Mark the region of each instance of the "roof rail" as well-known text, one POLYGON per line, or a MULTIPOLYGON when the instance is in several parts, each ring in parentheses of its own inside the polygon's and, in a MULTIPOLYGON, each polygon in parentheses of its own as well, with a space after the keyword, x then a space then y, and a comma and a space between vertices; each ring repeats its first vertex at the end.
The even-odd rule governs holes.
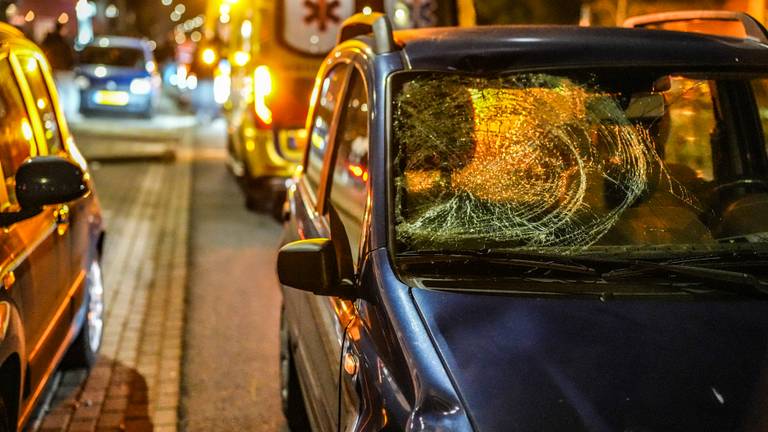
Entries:
POLYGON ((689 11, 682 11, 668 12, 644 15, 629 18, 624 21, 623 27, 644 27, 673 22, 693 21, 697 20, 708 21, 737 21, 741 23, 747 38, 751 39, 764 43, 768 43, 768 33, 764 27, 754 18, 748 14, 743 12, 715 10, 693 10, 689 11))
POLYGON ((364 34, 373 33, 374 41, 374 52, 378 54, 393 52, 398 48, 393 35, 393 28, 389 19, 385 14, 376 12, 368 14, 358 13, 345 20, 342 25, 337 38, 337 45, 345 41, 364 34))

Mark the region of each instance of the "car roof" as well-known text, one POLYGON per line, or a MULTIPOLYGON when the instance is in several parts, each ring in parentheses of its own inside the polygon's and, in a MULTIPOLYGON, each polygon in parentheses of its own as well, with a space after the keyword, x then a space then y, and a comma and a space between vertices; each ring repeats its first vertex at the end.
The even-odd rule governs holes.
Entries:
POLYGON ((398 31, 393 34, 401 45, 411 69, 457 70, 475 72, 531 68, 600 66, 654 66, 663 65, 687 67, 716 66, 755 68, 768 66, 768 45, 753 40, 673 31, 608 27, 544 26, 489 26, 468 28, 447 27, 398 31))
POLYGON ((9 43, 26 47, 24 48, 39 50, 39 49, 32 41, 28 40, 24 34, 18 29, 8 24, 4 23, 0 23, 0 42, 9 43))
POLYGON ((100 46, 101 40, 107 40, 109 43, 109 47, 127 48, 146 49, 148 46, 148 42, 144 39, 132 37, 120 36, 97 36, 88 46, 100 46))

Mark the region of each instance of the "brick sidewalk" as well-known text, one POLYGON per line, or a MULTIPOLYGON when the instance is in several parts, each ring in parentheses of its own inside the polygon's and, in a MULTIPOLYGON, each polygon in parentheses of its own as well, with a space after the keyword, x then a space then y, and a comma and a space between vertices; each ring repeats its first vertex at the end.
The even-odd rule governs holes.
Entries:
POLYGON ((84 371, 68 371, 56 377, 58 385, 44 414, 30 429, 40 431, 177 431, 178 417, 187 258, 191 163, 185 158, 172 163, 105 165, 94 172, 108 230, 103 261, 106 292, 105 328, 100 358, 88 377, 84 371))

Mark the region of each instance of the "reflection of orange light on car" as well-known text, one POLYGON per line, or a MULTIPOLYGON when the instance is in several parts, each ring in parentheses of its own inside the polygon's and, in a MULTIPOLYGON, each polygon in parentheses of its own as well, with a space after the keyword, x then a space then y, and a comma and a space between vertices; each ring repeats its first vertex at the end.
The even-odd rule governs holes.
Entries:
POLYGON ((310 96, 310 100, 309 102, 310 106, 313 106, 316 102, 319 95, 319 85, 316 79, 316 82, 313 88, 313 90, 310 96))
POLYGON ((350 164, 349 163, 348 168, 349 172, 354 176, 358 178, 361 178, 364 182, 368 180, 368 171, 363 169, 364 168, 358 165, 350 164))
POLYGON ((266 98, 273 92, 273 83, 270 71, 268 67, 264 65, 260 65, 254 70, 253 78, 254 110, 259 119, 266 125, 270 125, 272 122, 272 112, 266 104, 266 98))
POLYGON ((33 139, 34 135, 33 136, 33 131, 30 125, 25 118, 24 120, 22 120, 21 128, 22 134, 25 139, 25 140, 30 141, 33 139))
MULTIPOLYGON (((0 302, 0 339, 3 339, 5 337, 8 327, 10 319, 10 304, 7 302, 0 302)), ((9 275, 13 275, 12 271, 9 275)))

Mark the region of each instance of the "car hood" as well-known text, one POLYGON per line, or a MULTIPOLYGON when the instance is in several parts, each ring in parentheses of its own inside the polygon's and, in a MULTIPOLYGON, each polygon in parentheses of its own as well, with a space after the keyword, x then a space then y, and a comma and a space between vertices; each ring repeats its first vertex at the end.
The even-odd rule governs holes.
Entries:
POLYGON ((142 69, 129 67, 123 67, 100 65, 82 64, 77 67, 77 73, 85 76, 92 80, 130 80, 136 78, 148 77, 151 75, 148 72, 142 69), (95 75, 95 69, 100 66, 104 66, 107 72, 105 76, 101 78, 97 78, 95 75))
POLYGON ((411 293, 476 428, 481 431, 631 431, 635 432, 768 430, 768 350, 768 301, 701 301, 660 299, 632 300, 610 300, 486 295, 415 289, 411 293))

